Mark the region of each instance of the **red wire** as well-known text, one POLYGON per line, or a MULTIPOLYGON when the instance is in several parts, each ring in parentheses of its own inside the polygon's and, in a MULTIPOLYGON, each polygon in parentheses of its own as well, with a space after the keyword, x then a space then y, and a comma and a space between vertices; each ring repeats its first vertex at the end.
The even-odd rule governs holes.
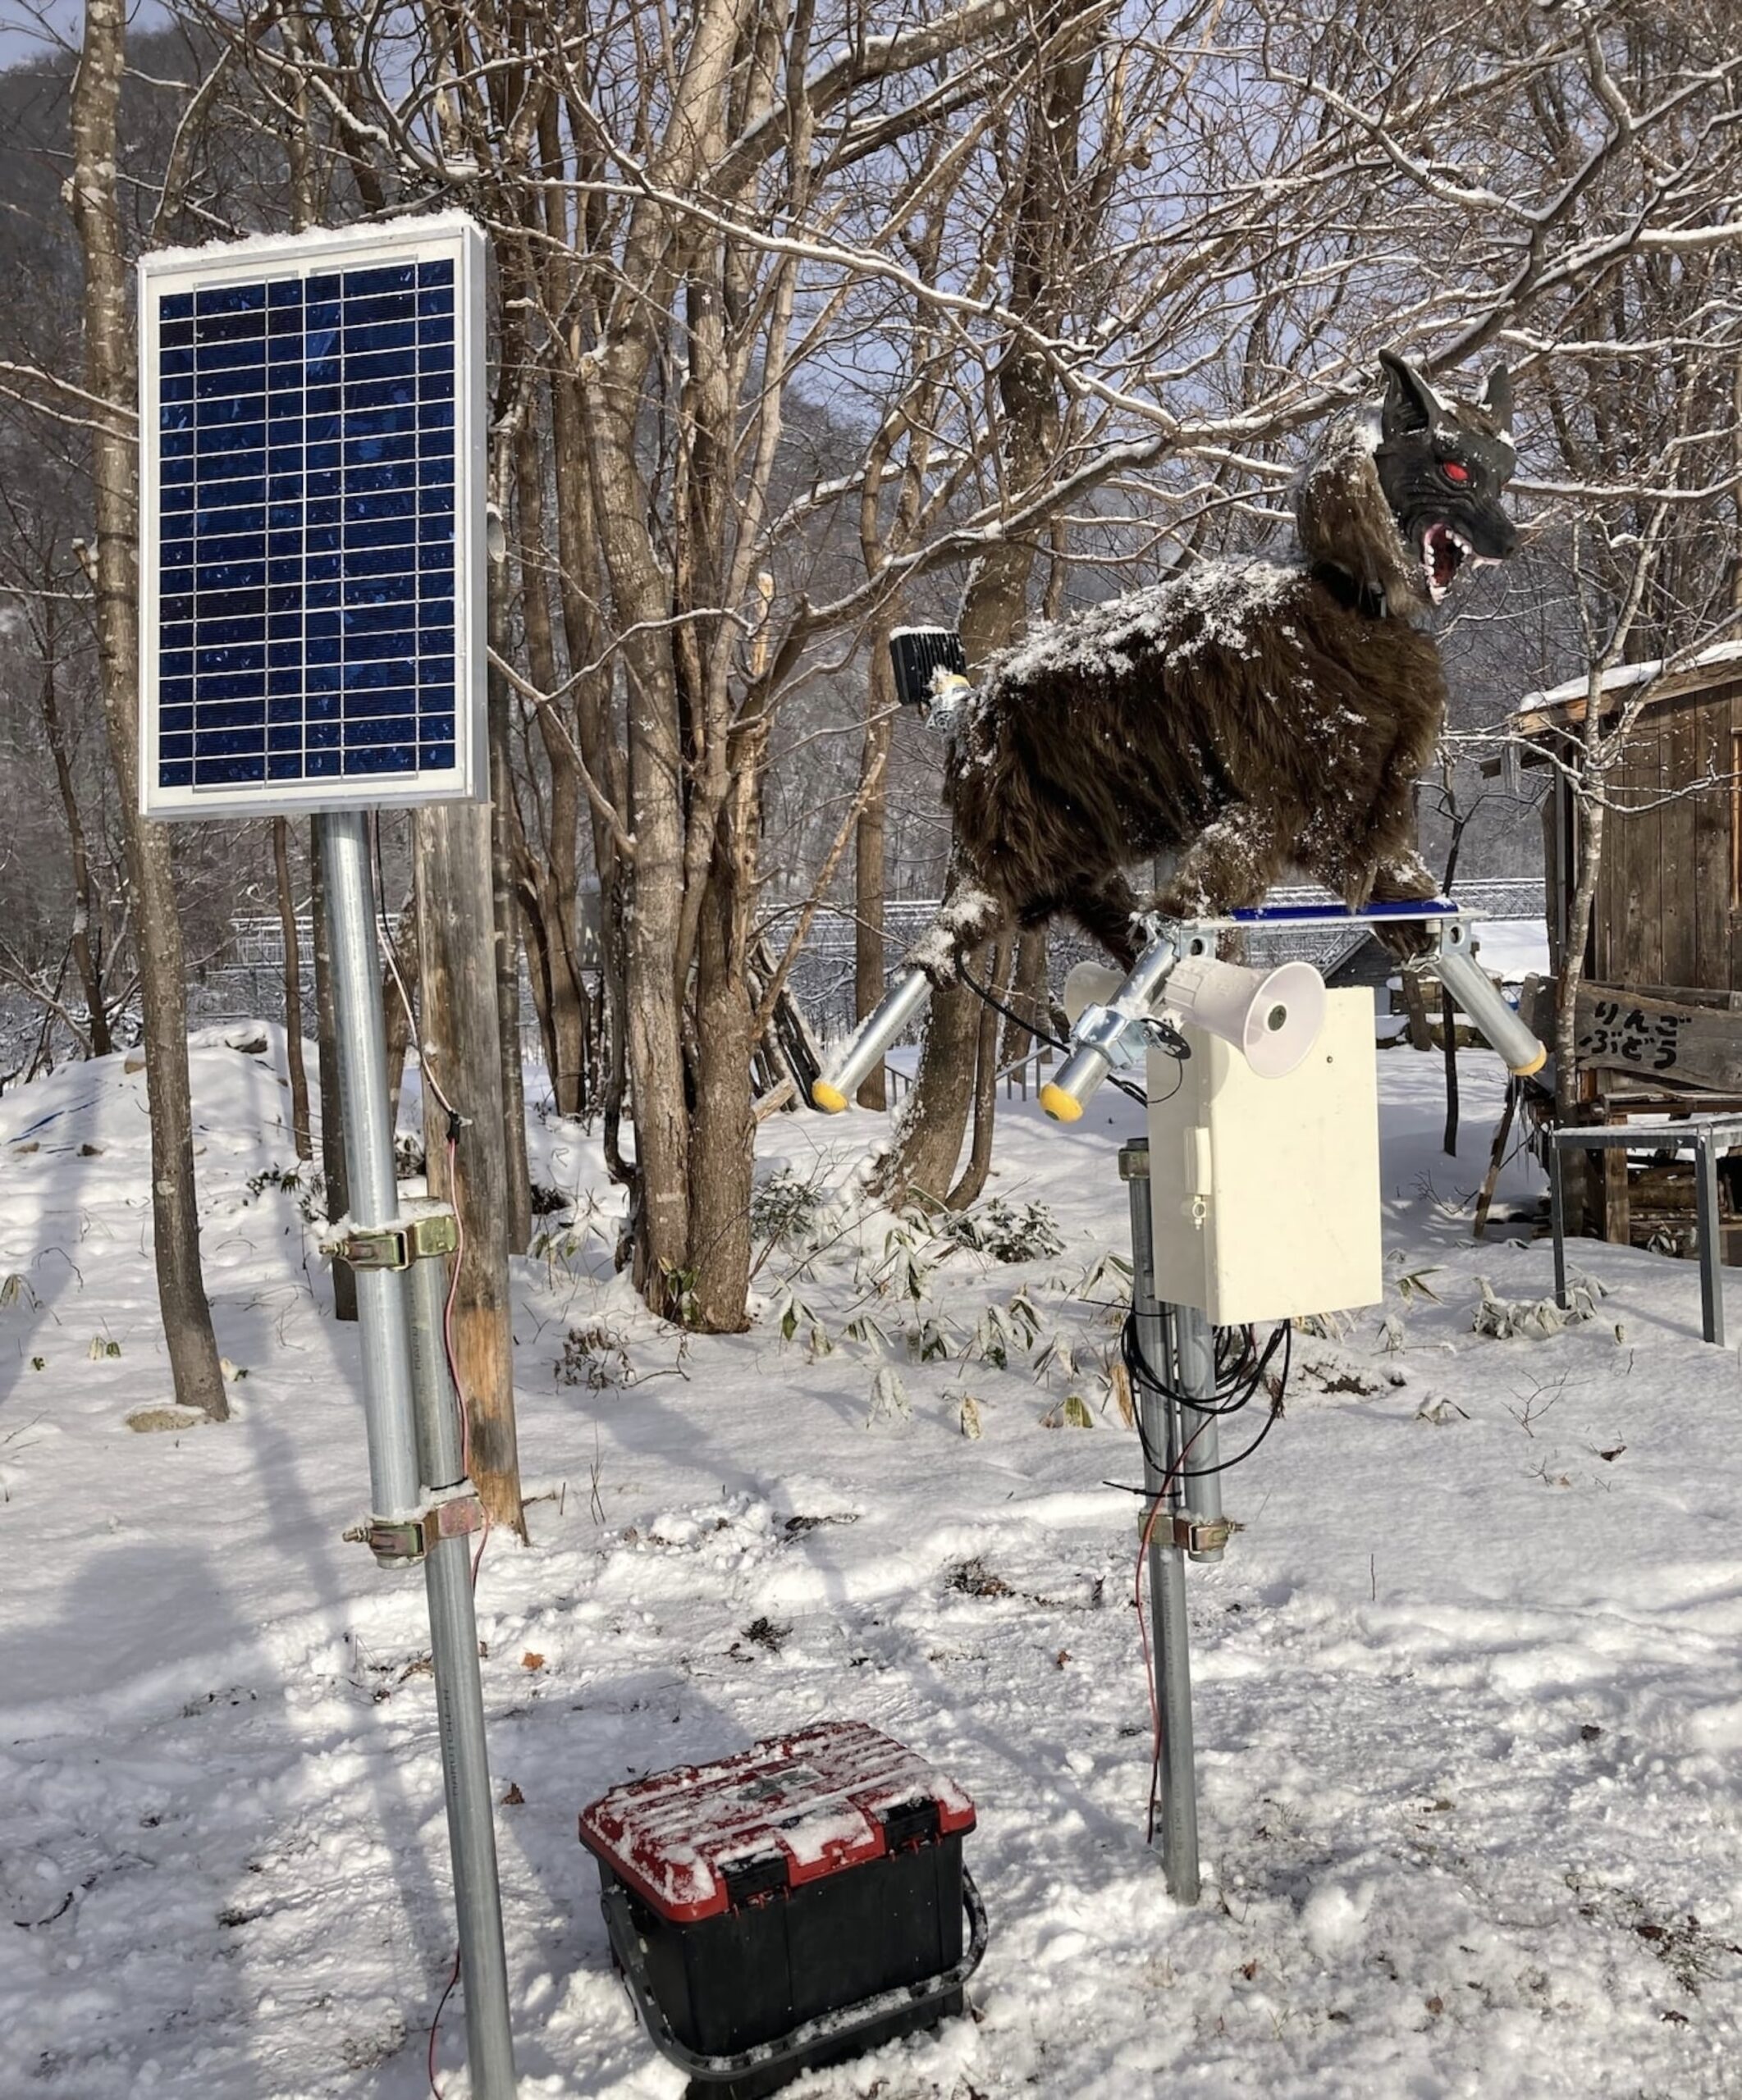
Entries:
POLYGON ((440 1997, 430 2030, 427 2056, 427 2066, 429 2086, 435 2100, 445 2100, 437 2075, 436 2058, 441 2020, 449 1997, 458 1982, 460 1969, 460 1956, 456 1950, 448 1980, 440 1997))
POLYGON ((469 1414, 458 1368, 453 1326, 453 1316, 460 1278, 466 1251, 465 1233, 456 1190, 457 1140, 451 1134, 446 1140, 447 1176, 456 1226, 456 1250, 443 1312, 443 1339, 450 1375, 460 1413, 461 1431, 461 1477, 470 1476, 469 1414))

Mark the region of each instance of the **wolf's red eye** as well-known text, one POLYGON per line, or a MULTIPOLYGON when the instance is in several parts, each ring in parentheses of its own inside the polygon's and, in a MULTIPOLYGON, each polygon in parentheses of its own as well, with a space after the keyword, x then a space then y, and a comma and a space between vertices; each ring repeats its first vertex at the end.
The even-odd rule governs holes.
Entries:
POLYGON ((1460 462, 1447 459, 1440 463, 1441 469, 1447 479, 1456 484, 1466 484, 1470 479, 1470 470, 1460 462))

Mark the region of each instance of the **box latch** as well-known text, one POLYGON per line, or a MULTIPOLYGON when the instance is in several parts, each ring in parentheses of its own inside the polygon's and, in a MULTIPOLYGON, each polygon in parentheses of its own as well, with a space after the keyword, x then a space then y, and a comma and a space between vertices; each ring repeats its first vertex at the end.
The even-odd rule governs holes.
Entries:
POLYGON ((939 1806, 934 1799, 921 1799, 897 1805, 881 1812, 879 1819, 884 1829, 886 1852, 892 1853, 939 1841, 940 1822, 939 1806))
POLYGON ((784 1854, 778 1851, 728 1863, 720 1869, 729 1906, 737 1908, 777 1890, 784 1891, 789 1884, 788 1862, 784 1854))

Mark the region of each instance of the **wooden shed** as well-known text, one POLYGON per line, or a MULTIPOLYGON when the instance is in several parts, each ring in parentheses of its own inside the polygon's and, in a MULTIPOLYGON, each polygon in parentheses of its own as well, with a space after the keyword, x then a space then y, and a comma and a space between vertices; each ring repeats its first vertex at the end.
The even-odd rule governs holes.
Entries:
MULTIPOLYGON (((1580 1120, 1612 1125, 1640 1116, 1742 1111, 1742 643, 1709 649, 1685 668, 1665 673, 1658 664, 1617 666, 1606 678, 1602 701, 1606 719, 1618 725, 1628 707, 1639 710, 1618 760, 1607 774, 1603 850, 1578 1004, 1578 1112, 1580 1120)), ((1553 769, 1543 808, 1546 906, 1552 971, 1557 984, 1564 965, 1578 866, 1580 800, 1556 756, 1574 760, 1587 713, 1588 682, 1582 679, 1527 698, 1513 719, 1526 765, 1553 769)), ((1685 1162, 1651 1162, 1610 1150, 1587 1181, 1586 1225, 1603 1237, 1686 1251, 1692 1238, 1692 1176, 1685 1162)), ((1742 1157, 1725 1162, 1723 1208, 1726 1259, 1742 1260, 1742 1157)))

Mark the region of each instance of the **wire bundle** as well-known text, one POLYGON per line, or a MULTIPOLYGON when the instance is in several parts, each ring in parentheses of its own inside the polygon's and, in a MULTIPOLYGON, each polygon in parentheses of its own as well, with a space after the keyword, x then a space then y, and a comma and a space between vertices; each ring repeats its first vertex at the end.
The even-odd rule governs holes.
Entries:
MULTIPOLYGON (((1255 1437, 1235 1456, 1209 1467, 1181 1469, 1177 1460, 1170 1477, 1179 1481, 1200 1478, 1228 1471, 1254 1454, 1282 1413, 1292 1360, 1292 1321, 1278 1322, 1260 1349, 1251 1325, 1217 1328, 1214 1344, 1215 1374, 1212 1392, 1201 1396, 1176 1389, 1144 1358, 1133 1312, 1127 1315, 1121 1333, 1121 1358, 1135 1390, 1145 1387, 1167 1402, 1179 1404, 1202 1418, 1221 1418, 1239 1413, 1263 1391, 1270 1397, 1270 1408, 1255 1437), (1273 1376, 1271 1367, 1281 1357, 1273 1376)), ((1139 1408, 1136 1426, 1145 1461, 1152 1472, 1169 1473, 1167 1454, 1154 1451, 1149 1442, 1139 1408)))

